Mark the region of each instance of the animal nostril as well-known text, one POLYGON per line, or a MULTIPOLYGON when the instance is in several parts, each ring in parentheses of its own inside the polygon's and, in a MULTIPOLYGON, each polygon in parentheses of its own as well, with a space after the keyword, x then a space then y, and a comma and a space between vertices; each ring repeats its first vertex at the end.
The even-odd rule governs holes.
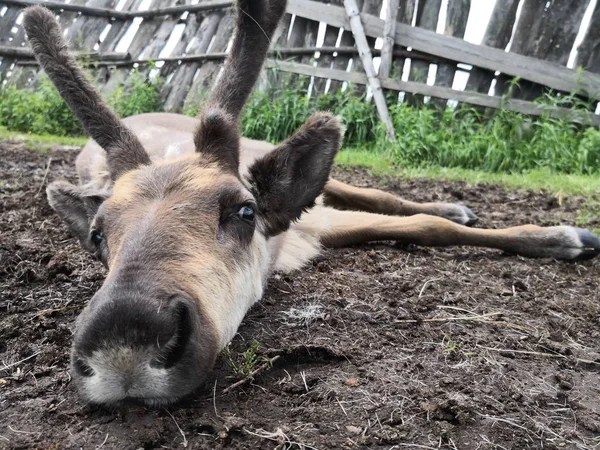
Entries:
POLYGON ((162 363, 161 366, 168 369, 177 363, 181 358, 190 339, 192 332, 192 326, 189 308, 184 302, 178 302, 175 308, 175 312, 177 319, 177 325, 175 333, 166 345, 166 351, 161 355, 160 359, 162 363))
POLYGON ((74 361, 73 365, 76 372, 80 375, 84 377, 90 377, 94 375, 95 373, 93 369, 82 360, 78 358, 77 357, 74 361))

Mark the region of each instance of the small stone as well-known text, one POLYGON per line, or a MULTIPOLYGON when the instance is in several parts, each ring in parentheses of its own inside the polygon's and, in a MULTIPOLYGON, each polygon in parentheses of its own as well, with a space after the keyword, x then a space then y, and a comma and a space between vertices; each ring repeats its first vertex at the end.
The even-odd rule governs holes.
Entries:
POLYGON ((359 386, 360 384, 360 383, 357 378, 353 377, 352 377, 345 379, 344 383, 346 386, 355 387, 359 386))
POLYGON ((355 435, 359 435, 362 433, 362 429, 358 427, 350 425, 349 425, 347 426, 346 427, 347 431, 355 435))

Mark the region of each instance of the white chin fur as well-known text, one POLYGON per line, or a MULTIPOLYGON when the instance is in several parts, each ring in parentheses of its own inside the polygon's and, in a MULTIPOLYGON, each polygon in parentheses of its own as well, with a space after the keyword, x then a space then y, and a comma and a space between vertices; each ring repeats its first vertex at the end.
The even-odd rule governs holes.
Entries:
POLYGON ((136 349, 125 347, 117 347, 95 351, 86 362, 93 370, 94 374, 89 377, 85 377, 80 380, 80 389, 83 397, 92 403, 107 404, 117 403, 127 398, 137 398, 155 402, 159 399, 164 399, 169 402, 167 373, 165 369, 154 368, 150 366, 151 350, 142 348, 136 349))

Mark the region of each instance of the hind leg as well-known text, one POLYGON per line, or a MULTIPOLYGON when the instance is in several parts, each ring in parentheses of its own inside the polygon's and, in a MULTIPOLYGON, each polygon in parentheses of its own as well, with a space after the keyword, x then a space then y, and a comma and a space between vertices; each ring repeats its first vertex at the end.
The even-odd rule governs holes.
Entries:
POLYGON ((547 257, 564 260, 578 260, 591 258, 600 254, 600 239, 589 231, 569 226, 542 227, 533 225, 526 225, 500 229, 487 229, 469 228, 439 217, 421 214, 408 217, 398 217, 355 211, 342 211, 322 206, 318 206, 293 226, 300 231, 320 240, 325 247, 344 247, 378 240, 393 240, 408 244, 434 247, 461 246, 469 246, 499 249, 509 253, 530 257, 547 257))
POLYGON ((418 203, 405 200, 395 195, 377 189, 359 188, 334 180, 330 179, 324 188, 324 205, 344 210, 362 211, 379 214, 398 216, 410 216, 418 214, 424 214, 441 217, 462 225, 471 226, 477 222, 478 218, 469 208, 461 205, 449 203, 418 203))

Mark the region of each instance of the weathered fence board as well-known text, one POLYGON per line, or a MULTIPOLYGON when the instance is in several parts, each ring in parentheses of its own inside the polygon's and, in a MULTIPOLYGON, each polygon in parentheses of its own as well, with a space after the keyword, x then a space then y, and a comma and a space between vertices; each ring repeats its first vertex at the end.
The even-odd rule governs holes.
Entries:
MULTIPOLYGON (((437 27, 438 19, 442 1, 440 0, 423 0, 419 1, 416 20, 416 26, 425 30, 435 31, 437 27)), ((415 81, 423 83, 427 82, 430 65, 428 62, 422 61, 415 58, 411 58, 410 69, 408 79, 410 81, 415 81)), ((422 96, 408 95, 404 98, 408 104, 417 107, 422 107, 424 100, 422 96)), ((397 34, 400 28, 397 25, 396 32, 397 34)), ((409 47, 407 44, 405 47, 409 47)))
MULTIPOLYGON (((200 61, 189 64, 182 64, 178 66, 168 86, 172 86, 170 92, 165 93, 165 110, 170 111, 177 111, 182 107, 188 94, 188 90, 194 80, 194 76, 200 67, 200 61)), ((200 22, 199 26, 195 26, 198 19, 197 15, 190 21, 184 31, 184 37, 188 37, 186 33, 193 33, 194 38, 191 42, 189 50, 190 54, 193 55, 206 52, 210 41, 217 31, 220 22, 223 14, 220 10, 209 14, 200 22)), ((175 54, 182 54, 176 51, 175 54)))
POLYGON ((381 60, 379 70, 379 76, 383 78, 388 78, 391 71, 392 65, 394 41, 399 5, 399 0, 385 0, 387 11, 387 15, 384 28, 381 60))
POLYGON ((578 50, 576 61, 576 66, 580 66, 589 71, 596 73, 600 73, 600 1, 597 2, 591 17, 590 25, 578 50))
MULTIPOLYGON (((101 33, 109 23, 106 18, 93 17, 80 15, 68 29, 66 37, 72 44, 73 48, 78 49, 93 49, 98 42, 101 33)), ((116 0, 91 0, 86 3, 86 6, 95 7, 99 7, 111 9, 116 6, 116 0)))
MULTIPOLYGON (((184 107, 189 108, 197 108, 203 98, 208 92, 216 78, 221 68, 221 61, 208 61, 200 66, 191 85, 187 96, 184 103, 184 107)), ((234 27, 234 16, 230 10, 221 17, 210 51, 213 52, 223 52, 227 49, 234 27)), ((205 39, 212 40, 206 35, 205 39)))
MULTIPOLYGON (((431 86, 422 83, 392 79, 382 79, 380 84, 386 89, 415 93, 420 95, 459 101, 474 105, 493 108, 500 108, 535 116, 547 115, 556 118, 560 118, 587 125, 600 126, 600 116, 589 112, 557 107, 544 107, 535 103, 518 99, 506 99, 496 96, 491 96, 480 93, 455 90, 447 87, 431 86)), ((267 67, 299 74, 325 78, 335 78, 342 81, 364 85, 369 84, 365 74, 316 67, 283 61, 266 60, 267 67)))
MULTIPOLYGON (((417 0, 400 0, 397 15, 397 21, 394 28, 394 34, 392 37, 394 40, 394 44, 396 48, 403 48, 395 40, 395 34, 399 23, 411 26, 415 13, 417 0)), ((400 58, 394 57, 391 73, 400 79, 403 75, 406 58, 400 58)), ((418 57, 419 60, 424 58, 418 57)))
MULTIPOLYGON (((566 65, 573 45, 578 33, 583 16, 590 0, 524 0, 519 20, 511 45, 511 52, 544 60, 562 65, 566 65)), ((543 87, 527 80, 520 83, 519 89, 516 94, 519 98, 532 99, 539 97, 543 92, 543 87)))
MULTIPOLYGON (((471 6, 471 0, 449 0, 448 5, 446 20, 444 27, 444 34, 448 36, 452 36, 460 38, 464 38, 469 14, 471 6)), ((442 63, 437 66, 437 70, 435 82, 436 86, 452 87, 457 68, 457 64, 450 64, 442 63)), ((433 104, 442 108, 446 106, 446 102, 432 99, 433 104)))
MULTIPOLYGON (((0 45, 7 46, 17 46, 15 42, 13 42, 15 36, 12 30, 17 19, 21 13, 21 9, 16 7, 11 7, 9 6, 3 17, 0 18, 0 45)), ((0 82, 9 70, 16 59, 12 57, 7 57, 2 59, 2 63, 0 66, 0 82)))
MULTIPOLYGON (((510 42, 519 4, 519 0, 497 0, 482 41, 482 45, 501 49, 505 49, 510 42)), ((467 83, 466 90, 488 93, 490 89, 495 76, 494 71, 487 70, 477 67, 473 67, 467 83)), ((496 94, 502 94, 499 88, 496 94)))
POLYGON ((232 0, 205 0, 195 5, 183 5, 160 8, 153 8, 143 11, 139 11, 138 8, 128 11, 118 11, 111 9, 82 6, 74 1, 70 3, 64 3, 52 1, 38 0, 3 0, 1 4, 14 5, 21 7, 36 5, 42 5, 54 11, 70 11, 89 16, 112 18, 122 20, 131 20, 137 17, 144 18, 151 18, 159 16, 172 15, 180 15, 186 12, 194 12, 217 10, 230 7, 234 4, 232 0))

